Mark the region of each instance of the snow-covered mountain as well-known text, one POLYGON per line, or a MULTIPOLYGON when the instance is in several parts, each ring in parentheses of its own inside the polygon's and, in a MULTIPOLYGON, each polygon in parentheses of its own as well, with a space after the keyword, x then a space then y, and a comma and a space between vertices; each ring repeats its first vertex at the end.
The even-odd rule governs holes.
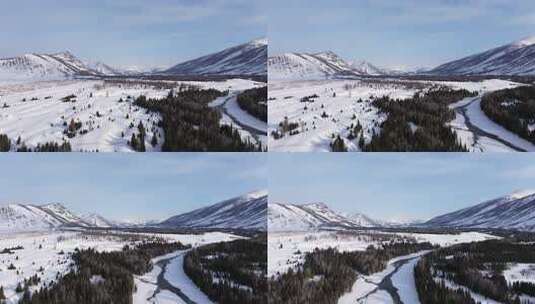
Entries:
POLYGON ((258 39, 250 42, 226 49, 222 51, 181 63, 169 69, 162 72, 162 74, 183 75, 266 75, 267 71, 267 60, 268 44, 267 39, 258 39))
POLYGON ((325 203, 314 203, 299 205, 293 204, 271 203, 268 206, 268 227, 269 231, 302 231, 328 229, 349 229, 363 227, 378 227, 377 222, 362 214, 347 215, 339 214, 332 210, 325 203))
POLYGON ((466 208, 436 217, 424 223, 423 226, 434 227, 448 227, 471 228, 492 228, 513 229, 529 231, 535 231, 535 191, 519 191, 506 196, 481 203, 471 207, 466 208))
POLYGON ((68 52, 52 54, 28 54, 16 57, 0 59, 0 80, 56 80, 63 79, 79 75, 91 75, 96 72, 86 66, 83 62, 68 52))
POLYGON ((360 60, 349 63, 352 69, 352 70, 359 74, 366 75, 371 75, 375 76, 382 75, 391 75, 394 71, 377 67, 369 62, 364 60, 360 60))
POLYGON ((0 207, 0 231, 5 232, 34 231, 51 229, 68 226, 91 227, 111 227, 110 222, 98 215, 93 215, 90 217, 83 217, 74 213, 61 204, 57 203, 43 205, 21 204, 11 204, 0 207))
POLYGON ((125 75, 127 74, 117 68, 112 67, 104 63, 100 62, 95 62, 93 63, 89 63, 88 65, 92 70, 101 75, 108 76, 116 76, 125 75))
POLYGON ((92 214, 82 215, 81 218, 82 222, 92 227, 109 228, 119 226, 114 222, 109 220, 100 215, 95 213, 90 213, 92 214))
POLYGON ((446 75, 535 75, 535 36, 533 36, 502 46, 480 53, 457 60, 443 64, 428 72, 429 74, 446 75))
POLYGON ((166 227, 193 228, 220 228, 253 229, 266 230, 267 204, 268 195, 266 191, 259 191, 246 194, 235 198, 229 199, 213 205, 172 217, 162 222, 159 226, 166 227))
POLYGON ((268 63, 269 79, 276 79, 301 80, 313 80, 349 76, 368 76, 391 75, 396 75, 401 74, 396 71, 378 67, 364 60, 360 60, 352 62, 348 62, 343 59, 332 51, 328 51, 317 53, 289 53, 268 57, 268 63))
POLYGON ((28 54, 16 57, 0 59, 0 80, 7 81, 28 81, 51 80, 61 80, 75 77, 76 76, 100 76, 123 75, 120 71, 105 64, 100 62, 90 63, 86 63, 67 51, 65 52, 50 54, 28 54))
POLYGON ((278 79, 307 80, 324 79, 339 76, 356 76, 357 74, 350 65, 341 58, 331 51, 311 54, 307 53, 288 53, 280 55, 276 55, 268 58, 268 77, 271 79, 278 79))

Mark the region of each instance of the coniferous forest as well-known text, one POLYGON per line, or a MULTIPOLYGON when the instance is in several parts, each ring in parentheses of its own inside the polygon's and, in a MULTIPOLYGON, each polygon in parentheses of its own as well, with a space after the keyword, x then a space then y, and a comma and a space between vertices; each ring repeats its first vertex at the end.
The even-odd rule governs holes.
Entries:
POLYGON ((253 116, 267 123, 268 110, 267 105, 267 95, 268 97, 267 85, 266 87, 256 88, 247 90, 241 93, 237 97, 237 101, 240 107, 253 116))
POLYGON ((530 142, 535 143, 535 86, 521 86, 516 88, 500 90, 484 95, 481 100, 481 108, 488 117, 505 128, 530 142))
POLYGON ((125 246, 121 251, 113 252, 98 252, 93 249, 76 250, 72 256, 74 266, 72 270, 57 281, 41 288, 31 295, 28 289, 28 284, 23 287, 24 292, 19 304, 71 304, 104 304, 121 303, 128 304, 132 303, 132 294, 135 289, 133 274, 140 275, 152 269, 151 259, 171 252, 191 248, 180 243, 150 242, 152 243, 143 243, 131 246, 125 246))
POLYGON ((337 303, 340 296, 349 291, 357 278, 358 274, 368 275, 385 269, 389 260, 396 257, 434 248, 430 243, 401 242, 385 244, 379 248, 370 246, 364 251, 340 252, 334 248, 324 249, 317 249, 305 255, 304 261, 296 270, 291 269, 287 272, 269 280, 269 295, 270 303, 309 303, 332 304, 337 303))
POLYGON ((212 301, 223 304, 239 303, 244 304, 267 304, 267 236, 261 236, 255 238, 216 243, 196 248, 187 253, 184 260, 184 270, 189 277, 212 301))
POLYGON ((535 263, 535 245, 528 243, 518 243, 507 240, 489 240, 482 242, 475 242, 442 248, 426 255, 415 266, 415 279, 417 291, 421 302, 434 304, 443 303, 465 303, 476 304, 466 287, 471 291, 496 301, 503 303, 519 304, 526 303, 520 296, 533 296, 535 292, 535 284, 526 281, 511 283, 507 282, 502 272, 512 264, 521 263, 535 263), (463 286, 464 288, 451 286, 457 286, 463 286))
POLYGON ((467 97, 477 96, 477 94, 464 89, 460 90, 455 90, 447 88, 438 88, 425 93, 417 93, 411 98, 403 100, 395 99, 385 96, 374 100, 372 104, 388 117, 380 126, 381 130, 377 134, 373 134, 371 141, 363 146, 362 151, 373 152, 389 151, 394 152, 466 152, 467 148, 460 143, 454 131, 445 124, 456 118, 453 110, 448 108, 448 105, 467 97))
POLYGON ((207 105, 218 97, 225 96, 229 92, 222 92, 214 89, 202 90, 194 87, 176 91, 171 91, 165 99, 154 99, 141 96, 135 100, 135 104, 150 111, 158 112, 163 117, 158 126, 164 128, 164 140, 161 151, 168 152, 198 152, 215 151, 219 152, 242 151, 263 151, 261 146, 242 139, 237 129, 232 126, 220 125, 221 113, 207 105))

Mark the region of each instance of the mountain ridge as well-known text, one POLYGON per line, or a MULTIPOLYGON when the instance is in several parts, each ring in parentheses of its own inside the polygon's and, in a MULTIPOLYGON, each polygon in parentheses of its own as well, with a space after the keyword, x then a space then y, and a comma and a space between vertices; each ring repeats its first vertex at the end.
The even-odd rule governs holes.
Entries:
POLYGON ((237 197, 232 198, 204 207, 188 212, 171 217, 158 224, 158 226, 170 228, 203 228, 238 229, 266 230, 267 203, 268 197, 268 192, 263 190, 248 193, 237 197))
POLYGON ((177 64, 166 70, 157 73, 159 74, 170 75, 242 75, 259 76, 266 75, 267 71, 267 63, 268 43, 267 38, 260 38, 216 52, 177 64))

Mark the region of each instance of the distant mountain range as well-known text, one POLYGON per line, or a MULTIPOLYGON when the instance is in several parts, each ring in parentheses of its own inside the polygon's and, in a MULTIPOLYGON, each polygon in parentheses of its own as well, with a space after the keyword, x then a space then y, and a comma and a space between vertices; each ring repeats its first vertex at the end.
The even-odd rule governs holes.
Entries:
POLYGON ((98 77, 103 76, 124 76, 147 75, 231 75, 235 76, 248 75, 267 75, 267 39, 258 39, 247 43, 226 49, 219 52, 182 63, 166 70, 156 69, 144 70, 135 68, 125 69, 116 68, 110 65, 100 62, 85 62, 79 59, 68 51, 54 54, 28 54, 16 57, 0 59, 0 80, 7 81, 27 81, 60 80, 84 76, 98 77))
POLYGON ((4 206, 0 206, 0 232, 10 232, 37 231, 69 227, 102 228, 120 228, 135 227, 139 228, 148 227, 173 228, 248 229, 267 230, 267 191, 250 193, 186 213, 172 217, 162 222, 155 221, 145 222, 118 222, 109 220, 102 216, 94 213, 85 215, 76 214, 61 204, 57 203, 43 205, 25 204, 11 204, 4 206))
POLYGON ((436 217, 424 223, 423 226, 428 227, 467 228, 486 228, 509 229, 514 229, 526 231, 535 231, 535 192, 530 192, 522 191, 484 202, 471 207, 466 208, 436 217))
POLYGON ((332 51, 327 51, 318 53, 288 53, 280 55, 276 55, 268 58, 268 63, 269 79, 276 79, 299 80, 311 80, 363 76, 379 76, 396 75, 411 74, 413 71, 405 71, 383 68, 374 65, 366 61, 362 60, 351 62, 346 61, 332 51))
POLYGON ((382 68, 363 60, 352 62, 347 62, 331 51, 316 53, 289 53, 268 57, 269 79, 299 80, 310 80, 365 76, 385 76, 418 75, 455 76, 464 75, 535 75, 535 36, 533 36, 477 54, 443 64, 433 69, 420 68, 411 70, 401 70, 382 68))
POLYGON ((268 206, 268 231, 298 231, 321 230, 339 230, 360 228, 367 227, 399 227, 414 224, 414 222, 394 222, 375 220, 361 213, 349 214, 351 215, 338 213, 332 210, 325 203, 314 203, 298 205, 294 204, 270 203, 268 206))
POLYGON ((268 45, 267 39, 258 39, 250 42, 229 48, 216 53, 211 54, 192 60, 181 63, 169 69, 162 72, 163 74, 182 75, 267 75, 267 67, 268 45))
POLYGON ((268 231, 299 231, 322 230, 339 230, 372 227, 389 227, 453 228, 469 229, 474 228, 488 228, 505 229, 535 232, 535 191, 519 191, 502 197, 477 204, 473 206, 435 217, 427 221, 383 221, 374 219, 362 214, 347 215, 334 212, 326 204, 318 203, 300 205, 290 204, 270 203, 268 207, 268 231))
POLYGON ((7 231, 29 231, 51 229, 68 226, 74 226, 87 227, 94 226, 90 222, 78 215, 70 211, 62 205, 57 203, 39 206, 28 204, 12 204, 0 207, 0 232, 7 231))

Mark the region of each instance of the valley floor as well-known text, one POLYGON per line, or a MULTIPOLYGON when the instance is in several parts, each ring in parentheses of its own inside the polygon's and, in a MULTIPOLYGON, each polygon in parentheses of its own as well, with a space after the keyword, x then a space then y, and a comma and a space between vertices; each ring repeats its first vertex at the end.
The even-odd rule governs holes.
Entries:
MULTIPOLYGON (((269 150, 283 152, 311 151, 328 152, 333 139, 338 135, 342 137, 349 151, 361 151, 356 140, 349 140, 350 126, 358 123, 362 126, 364 142, 368 144, 373 134, 380 133, 380 124, 387 118, 372 105, 371 98, 387 96, 393 99, 404 99, 412 97, 416 92, 425 92, 431 88, 441 86, 478 92, 480 96, 484 93, 517 86, 521 84, 500 80, 486 80, 478 82, 424 81, 408 81, 386 79, 338 80, 324 80, 292 81, 274 80, 269 83, 268 120, 269 150), (285 121, 296 124, 296 134, 275 138, 272 133, 278 130, 285 121), (309 96, 308 102, 302 99, 309 96)), ((456 118, 448 124, 455 130, 460 141, 472 152, 513 151, 535 151, 535 146, 493 122, 483 114, 478 98, 464 99, 449 107, 456 111, 456 118)))
MULTIPOLYGON (((321 249, 334 248, 341 252, 364 251, 370 245, 379 246, 381 242, 400 241, 404 239, 411 239, 420 242, 429 242, 434 245, 445 247, 457 244, 483 241, 498 238, 492 235, 476 232, 464 232, 457 234, 388 233, 379 231, 347 232, 270 232, 268 238, 268 276, 273 277, 287 272, 290 268, 294 269, 304 261, 305 254, 317 248, 321 249), (387 236, 388 241, 384 239, 380 240, 375 237, 380 235, 387 236)), ((350 291, 339 298, 338 304, 355 303, 408 303, 415 304, 419 303, 414 276, 414 267, 421 257, 430 251, 422 251, 412 254, 395 258, 389 261, 387 267, 382 271, 368 275, 359 274, 350 291)), ((518 275, 518 270, 511 272, 518 275)))
MULTIPOLYGON (((126 245, 132 244, 157 238, 172 242, 176 241, 195 247, 217 242, 236 240, 242 238, 228 233, 211 232, 196 235, 143 233, 135 234, 131 233, 115 232, 58 231, 46 232, 20 233, 1 235, 0 242, 0 284, 3 288, 8 304, 17 303, 22 296, 22 292, 16 292, 17 285, 32 276, 37 275, 41 280, 38 284, 30 287, 30 291, 38 290, 42 286, 50 284, 71 270, 73 265, 70 255, 76 249, 82 249, 93 248, 98 251, 120 251, 126 245)), ((202 299, 202 294, 184 274, 181 263, 185 251, 180 251, 171 254, 153 259, 154 267, 152 271, 144 275, 135 278, 137 291, 133 297, 135 303, 147 303, 147 299, 152 299, 150 303, 178 303, 174 300, 177 296, 175 288, 181 290, 192 299, 202 299)))

